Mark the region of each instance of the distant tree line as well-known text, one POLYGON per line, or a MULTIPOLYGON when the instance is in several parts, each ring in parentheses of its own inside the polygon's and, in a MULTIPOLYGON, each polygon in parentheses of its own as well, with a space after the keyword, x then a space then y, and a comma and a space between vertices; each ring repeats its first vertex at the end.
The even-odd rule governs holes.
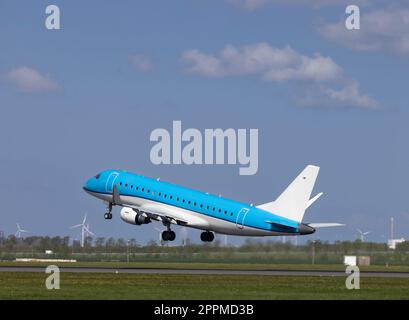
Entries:
MULTIPOLYGON (((186 241, 186 245, 180 246, 161 244, 152 240, 144 245, 139 244, 136 239, 132 239, 96 237, 97 238, 86 237, 82 248, 78 240, 71 241, 70 237, 66 236, 64 237, 32 236, 24 238, 17 238, 12 235, 6 238, 0 239, 0 252, 44 252, 47 250, 51 250, 55 253, 65 254, 70 253, 121 253, 129 252, 138 253, 158 253, 163 252, 167 253, 176 252, 182 248, 186 252, 263 252, 267 253, 272 252, 280 252, 284 253, 293 252, 310 252, 314 250, 321 253, 350 254, 391 252, 385 243, 363 242, 359 240, 353 241, 338 241, 331 243, 327 241, 309 241, 305 244, 301 245, 296 245, 289 243, 283 243, 276 241, 263 241, 252 239, 247 239, 244 244, 237 246, 222 246, 220 241, 215 241, 209 244, 193 244, 189 241, 186 241)), ((409 252, 409 241, 397 244, 396 252, 400 252, 404 253, 409 252)))

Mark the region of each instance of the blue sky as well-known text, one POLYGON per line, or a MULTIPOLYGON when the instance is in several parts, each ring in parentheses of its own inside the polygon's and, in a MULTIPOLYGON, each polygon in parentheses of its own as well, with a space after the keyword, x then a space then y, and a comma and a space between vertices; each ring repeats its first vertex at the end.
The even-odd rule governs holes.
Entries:
MULTIPOLYGON (((313 163, 322 167, 315 190, 326 194, 307 211, 305 219, 312 222, 345 222, 347 228, 319 232, 309 238, 330 240, 356 238, 356 228, 373 231, 367 239, 384 242, 388 234, 388 218, 393 215, 397 221, 396 235, 406 237, 409 214, 407 196, 408 164, 409 156, 406 144, 408 132, 409 24, 409 7, 405 1, 355 1, 361 7, 361 29, 352 33, 344 28, 346 0, 328 1, 276 0, 185 0, 181 1, 86 1, 1 1, 0 6, 0 165, 2 169, 0 230, 14 234, 16 221, 34 234, 79 236, 69 226, 78 223, 86 211, 92 229, 98 236, 133 237, 142 242, 158 238, 152 226, 136 227, 124 223, 117 217, 109 222, 103 220, 104 205, 84 194, 82 186, 86 179, 104 168, 120 168, 247 202, 261 203, 273 200, 306 164, 313 163), (259 170, 255 176, 238 176, 238 166, 189 166, 183 165, 155 166, 149 161, 151 131, 157 128, 171 129, 173 120, 181 120, 184 128, 259 128, 259 170), (57 4, 61 11, 61 30, 46 30, 45 25, 45 7, 50 4, 57 4)), ((189 237, 197 241, 199 233, 189 230, 189 237)))

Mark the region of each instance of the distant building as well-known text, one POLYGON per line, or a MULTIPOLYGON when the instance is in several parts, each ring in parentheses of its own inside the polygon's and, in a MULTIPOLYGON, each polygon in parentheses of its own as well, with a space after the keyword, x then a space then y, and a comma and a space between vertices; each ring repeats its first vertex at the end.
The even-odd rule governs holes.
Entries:
POLYGON ((390 238, 388 241, 388 248, 391 249, 395 250, 397 245, 403 242, 405 242, 405 238, 395 239, 394 225, 395 227, 394 218, 395 217, 391 217, 390 222, 390 238))
POLYGON ((398 243, 399 244, 405 242, 405 239, 403 238, 399 238, 401 239, 392 239, 388 240, 388 248, 395 250, 398 243))
POLYGON ((370 256, 358 256, 358 261, 357 259, 358 266, 369 266, 370 264, 370 260, 371 262, 370 256))
POLYGON ((357 257, 355 256, 344 256, 344 265, 349 266, 356 266, 357 264, 357 257))
POLYGON ((370 264, 370 256, 344 256, 344 265, 347 266, 369 266, 370 264))

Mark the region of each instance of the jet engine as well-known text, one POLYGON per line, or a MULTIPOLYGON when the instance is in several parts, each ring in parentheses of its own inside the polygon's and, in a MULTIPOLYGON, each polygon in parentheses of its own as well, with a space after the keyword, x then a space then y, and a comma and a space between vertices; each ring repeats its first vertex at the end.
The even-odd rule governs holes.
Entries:
POLYGON ((125 207, 121 209, 120 214, 121 219, 129 224, 138 225, 146 224, 151 222, 150 218, 146 216, 147 215, 135 209, 129 207, 125 207))

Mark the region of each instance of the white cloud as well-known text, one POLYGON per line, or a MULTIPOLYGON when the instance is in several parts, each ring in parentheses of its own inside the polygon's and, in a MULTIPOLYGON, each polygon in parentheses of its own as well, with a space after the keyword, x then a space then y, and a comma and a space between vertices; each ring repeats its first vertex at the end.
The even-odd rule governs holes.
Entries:
POLYGON ((304 87, 303 95, 296 98, 298 104, 302 106, 311 107, 334 108, 356 108, 370 110, 382 110, 383 108, 381 104, 370 96, 360 93, 359 88, 359 83, 354 80, 349 80, 340 87, 338 88, 333 88, 322 85, 315 85, 304 87))
POLYGON ((151 71, 153 68, 153 63, 150 58, 142 54, 136 53, 131 55, 130 55, 129 59, 131 64, 139 71, 148 72, 146 71, 151 71))
POLYGON ((240 47, 235 47, 231 45, 226 45, 218 55, 213 55, 202 53, 196 49, 186 50, 181 57, 187 66, 186 71, 192 73, 213 77, 220 77, 242 75, 261 75, 266 81, 282 82, 294 80, 304 80, 323 81, 334 80, 341 77, 342 73, 342 69, 329 57, 324 57, 318 54, 311 57, 300 54, 289 47, 282 48, 274 48, 265 43, 240 47))
MULTIPOLYGON (((249 10, 253 10, 267 6, 280 4, 281 5, 302 5, 312 7, 332 6, 337 5, 342 6, 342 5, 346 6, 352 3, 350 0, 226 0, 230 3, 239 7, 249 10)), ((352 4, 359 5, 363 5, 368 3, 368 0, 354 0, 352 4)))
POLYGON ((294 82, 303 89, 304 97, 297 99, 298 104, 306 106, 351 107, 366 109, 381 109, 381 105, 374 99, 367 95, 360 93, 358 82, 345 76, 343 69, 330 58, 317 54, 310 56, 303 55, 289 47, 281 48, 272 47, 266 43, 237 47, 230 45, 225 46, 219 53, 214 55, 201 52, 196 49, 191 49, 184 52, 182 56, 186 72, 208 77, 226 77, 251 75, 256 76, 265 81, 275 83, 283 83, 294 82))
POLYGON ((347 30, 345 27, 345 20, 342 19, 336 23, 322 25, 317 29, 323 37, 340 45, 359 51, 386 51, 398 54, 409 54, 409 9, 398 9, 387 9, 377 10, 367 13, 361 11, 360 30, 347 30))
POLYGON ((24 66, 20 66, 8 72, 5 76, 6 80, 16 86, 17 89, 22 92, 31 93, 52 92, 59 91, 60 87, 54 80, 50 79, 48 75, 43 75, 38 71, 32 68, 24 66))

